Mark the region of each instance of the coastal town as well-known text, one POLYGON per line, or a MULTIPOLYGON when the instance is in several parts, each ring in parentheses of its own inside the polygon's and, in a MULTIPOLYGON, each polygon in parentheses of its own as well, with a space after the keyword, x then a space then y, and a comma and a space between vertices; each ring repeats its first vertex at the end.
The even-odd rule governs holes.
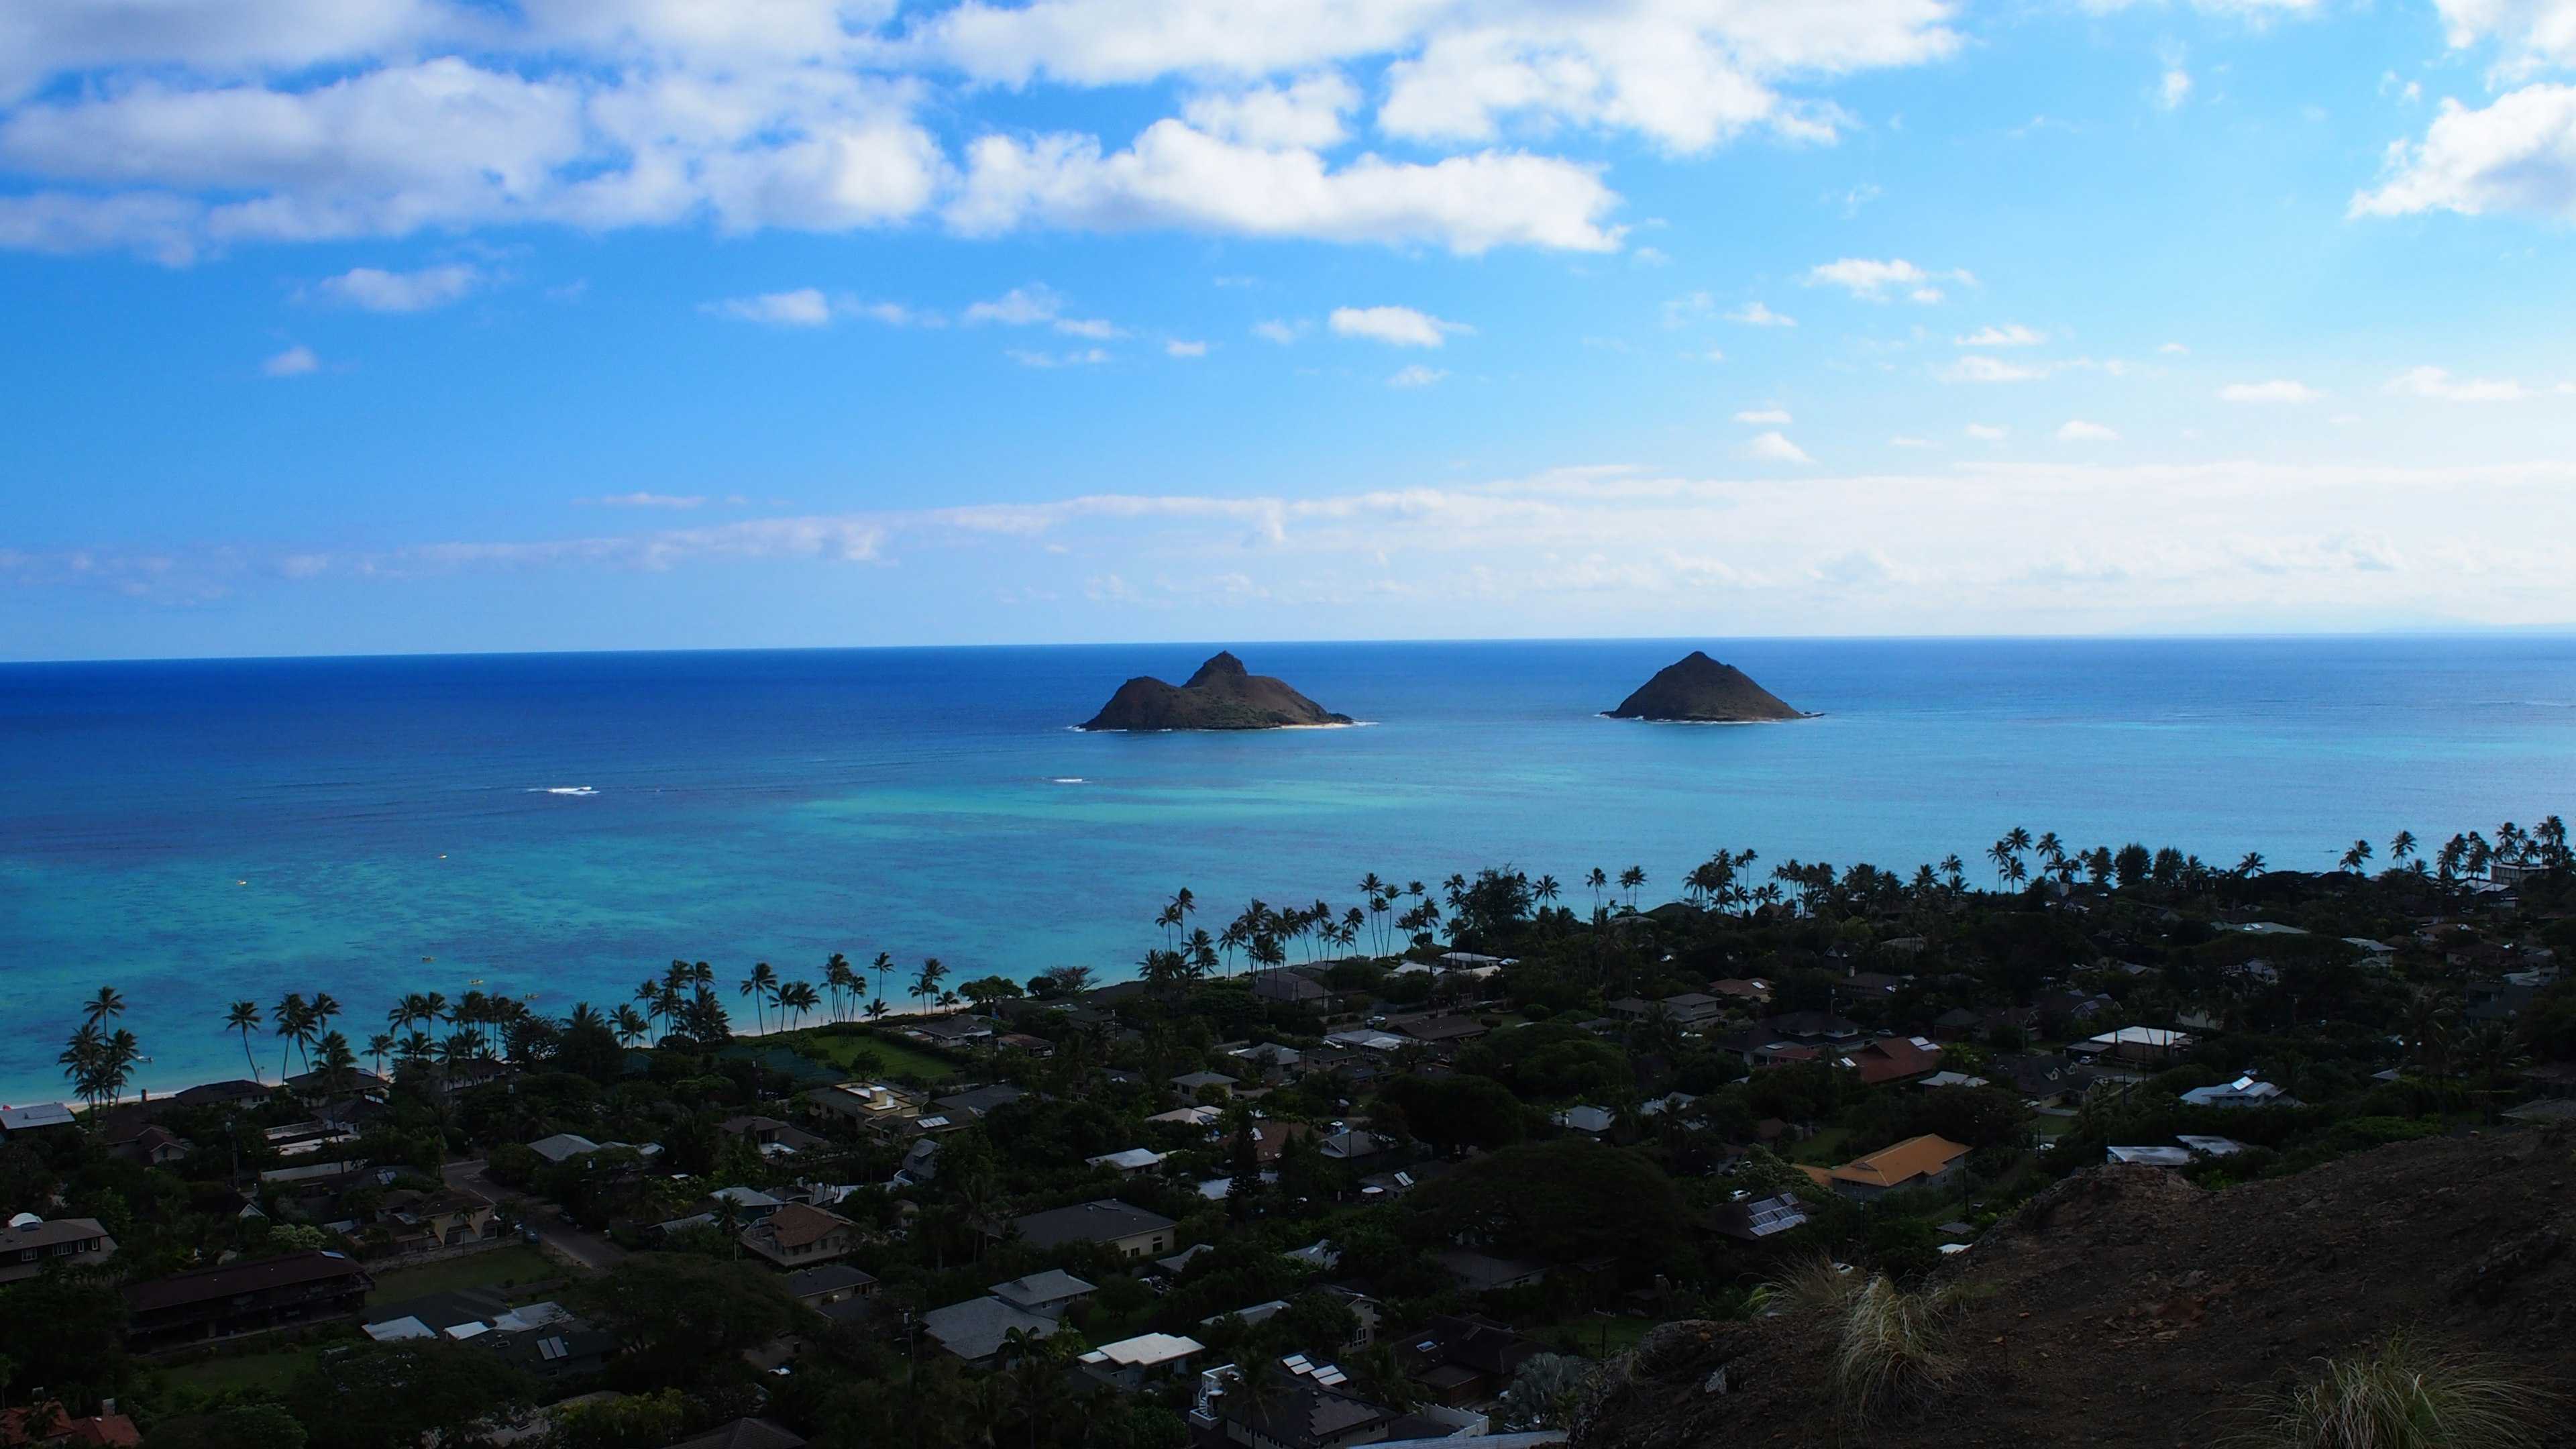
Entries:
MULTIPOLYGON (((63 1060, 73 1099, 0 1110, 0 1443, 343 1448, 1070 1445, 1284 1449, 1441 1442, 1636 1444, 1733 1404, 1778 1326, 1922 1312, 2113 1197, 2183 1212, 2498 1144, 2563 1164, 2576 1103, 2571 857, 2557 818, 2448 842, 2354 842, 2341 871, 2308 873, 2010 833, 1972 870, 1957 857, 1909 875, 1720 852, 1665 890, 1636 868, 1564 882, 1497 867, 1431 884, 1365 878, 1355 905, 1215 911, 1184 890, 1140 934, 1134 980, 1075 966, 953 982, 939 962, 723 967, 676 960, 622 1002, 548 1019, 509 999, 404 995, 377 1034, 323 992, 234 1008, 244 1075, 161 1094, 128 1090, 135 1052, 113 987, 87 1002, 63 1060)), ((1822 1443, 1965 1390, 1965 1340, 1865 1384, 1771 1374, 1763 1437, 1822 1443)), ((2458 1312, 2470 1332, 2513 1343, 2564 1273, 2530 1223, 2462 1245, 2486 1274, 2458 1312)), ((2179 1231, 2141 1232, 2177 1283, 2204 1284, 2261 1224, 2179 1231)), ((2187 1322, 2121 1328, 2131 1362, 2230 1332, 2228 1298, 2204 1286, 2187 1322)))

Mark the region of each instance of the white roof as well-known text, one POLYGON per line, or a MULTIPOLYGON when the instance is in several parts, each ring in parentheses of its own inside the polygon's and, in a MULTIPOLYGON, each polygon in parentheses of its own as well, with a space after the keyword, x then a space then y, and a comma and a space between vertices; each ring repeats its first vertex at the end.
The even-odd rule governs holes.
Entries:
POLYGON ((2243 1150, 2243 1145, 2231 1139, 2219 1136, 2195 1135, 2179 1135, 2176 1140, 2191 1151, 2208 1156, 2225 1156, 2243 1150))
POLYGON ((2088 1039, 2092 1043, 2105 1046, 2120 1045, 2146 1045, 2160 1047, 2170 1047, 2193 1040, 2188 1034, 2168 1029, 2140 1026, 2129 1026, 2096 1035, 2088 1039))
POLYGON ((373 1340, 380 1343, 432 1338, 437 1335, 421 1320, 413 1315, 364 1326, 364 1332, 373 1340))
POLYGON ((1137 1171, 1157 1165, 1164 1159, 1164 1155, 1147 1148, 1137 1147, 1086 1159, 1087 1165, 1113 1167, 1123 1171, 1137 1171))
POLYGON ((2176 1167, 2188 1165, 2191 1156, 2186 1148, 2167 1146, 2115 1146, 2107 1147, 2108 1159, 2113 1162, 2176 1167))
POLYGON ((1204 1346, 1191 1338, 1159 1332, 1151 1332, 1105 1345, 1082 1355, 1081 1362, 1096 1364, 1106 1363, 1122 1367, 1150 1367, 1174 1361, 1202 1351, 1204 1346))
POLYGON ((460 1341, 470 1339, 492 1331, 492 1325, 479 1321, 471 1321, 451 1326, 445 1330, 446 1336, 460 1341))
POLYGON ((1219 1120, 1223 1115, 1222 1109, 1210 1106, 1190 1106, 1150 1116, 1145 1121, 1189 1125, 1205 1125, 1219 1120))
POLYGON ((529 1144, 531 1150, 551 1163, 561 1163, 571 1157, 600 1150, 599 1144, 577 1134, 564 1133, 548 1137, 529 1144))
POLYGON ((77 1119, 71 1109, 59 1101, 15 1107, 0 1107, 0 1130, 15 1131, 54 1126, 74 1125, 77 1119))
POLYGON ((1368 1030, 1344 1030, 1327 1034, 1326 1040, 1333 1044, 1374 1051, 1393 1051, 1410 1044, 1406 1039, 1382 1031, 1368 1030))

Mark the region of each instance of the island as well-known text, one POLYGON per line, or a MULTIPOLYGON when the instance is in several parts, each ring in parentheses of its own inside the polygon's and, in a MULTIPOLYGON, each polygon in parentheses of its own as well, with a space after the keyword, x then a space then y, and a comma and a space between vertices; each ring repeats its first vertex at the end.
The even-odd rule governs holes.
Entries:
POLYGON ((1353 724, 1351 717, 1326 710, 1278 678, 1252 675, 1232 652, 1220 652, 1205 662, 1184 685, 1176 687, 1154 677, 1128 679, 1094 717, 1078 728, 1088 731, 1177 731, 1248 730, 1353 724))
POLYGON ((1607 715, 1611 718, 1674 722, 1750 722, 1792 720, 1810 717, 1773 695, 1736 668, 1713 659, 1704 652, 1698 650, 1660 671, 1607 715))

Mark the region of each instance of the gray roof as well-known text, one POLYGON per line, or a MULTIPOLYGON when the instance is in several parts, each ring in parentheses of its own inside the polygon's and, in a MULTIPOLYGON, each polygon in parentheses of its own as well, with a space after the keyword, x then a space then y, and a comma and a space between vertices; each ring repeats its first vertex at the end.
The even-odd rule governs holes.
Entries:
POLYGON ((800 1298, 857 1287, 876 1282, 874 1275, 845 1264, 832 1264, 804 1270, 789 1275, 785 1283, 791 1294, 800 1298))
POLYGON ((734 1421, 702 1435, 671 1445, 668 1449, 798 1449, 809 1441, 785 1427, 765 1418, 749 1418, 734 1421))
POLYGON ((1096 1291, 1096 1286, 1060 1269, 1050 1269, 989 1287, 993 1295, 1016 1306, 1033 1310, 1096 1291))
POLYGON ((551 1163, 560 1163, 574 1156, 597 1151, 601 1145, 576 1134, 565 1133, 551 1136, 528 1144, 531 1150, 551 1163))
POLYGON ((950 1352, 970 1361, 989 1359, 1005 1344, 1007 1334, 1014 1329, 1037 1335, 1052 1335, 1058 1328, 1057 1320, 1021 1309, 998 1298, 987 1296, 929 1311, 922 1318, 924 1330, 950 1352))
POLYGON ((1105 1242, 1174 1227, 1171 1218, 1110 1198, 1026 1215, 1015 1220, 1022 1240, 1036 1247, 1050 1247, 1077 1241, 1105 1242))
POLYGON ((985 1115, 995 1108, 1022 1100, 1027 1094, 1020 1088, 1007 1084, 992 1084, 936 1098, 936 1104, 953 1112, 962 1112, 977 1116, 985 1115))

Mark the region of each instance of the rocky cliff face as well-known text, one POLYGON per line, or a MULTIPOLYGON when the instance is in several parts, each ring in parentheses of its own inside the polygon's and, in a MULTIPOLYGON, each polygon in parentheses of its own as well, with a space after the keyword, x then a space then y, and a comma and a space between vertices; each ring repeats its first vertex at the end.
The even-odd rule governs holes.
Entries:
POLYGON ((1696 651, 1662 670, 1607 715, 1612 718, 1694 722, 1746 722, 1799 719, 1805 715, 1759 686, 1740 670, 1712 659, 1704 652, 1696 651))
POLYGON ((1176 687, 1153 677, 1137 677, 1122 685, 1097 715, 1080 727, 1092 731, 1243 730, 1353 723, 1347 715, 1329 712, 1276 677, 1252 676, 1231 652, 1221 652, 1204 663, 1184 685, 1176 687))

